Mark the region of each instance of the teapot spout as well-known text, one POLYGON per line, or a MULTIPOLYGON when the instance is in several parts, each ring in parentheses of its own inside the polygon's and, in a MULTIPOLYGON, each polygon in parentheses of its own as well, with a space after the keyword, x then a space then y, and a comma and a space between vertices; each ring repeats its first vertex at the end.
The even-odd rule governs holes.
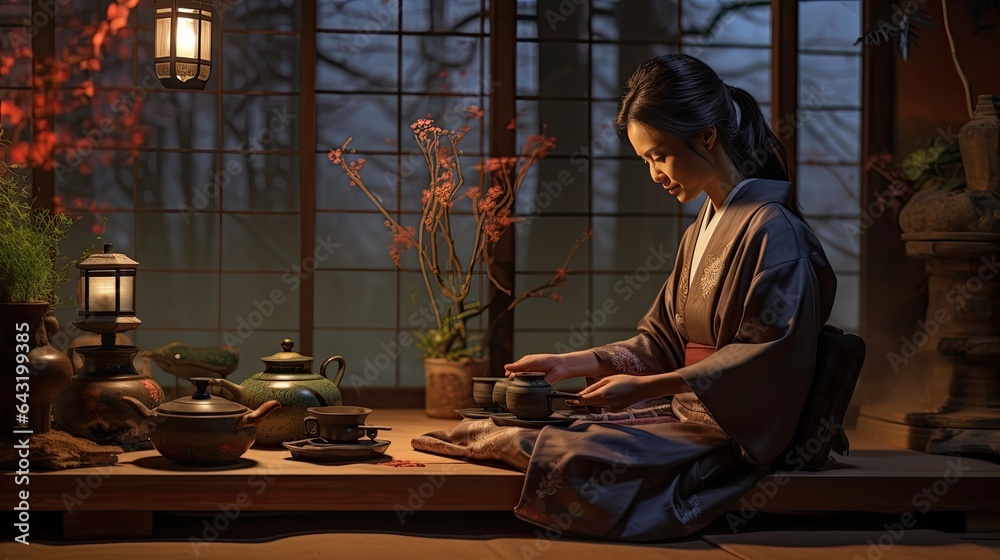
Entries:
POLYGON ((213 386, 221 386, 224 392, 223 397, 229 400, 237 402, 242 401, 244 391, 244 387, 231 381, 221 378, 211 378, 208 383, 213 386))
POLYGON ((260 421, 271 412, 281 406, 277 400, 270 400, 263 403, 256 409, 243 415, 240 419, 237 425, 237 429, 245 427, 249 427, 253 426, 260 421))
POLYGON ((144 418, 150 418, 154 416, 154 414, 145 404, 131 396, 121 396, 120 400, 131 406, 138 414, 144 418))

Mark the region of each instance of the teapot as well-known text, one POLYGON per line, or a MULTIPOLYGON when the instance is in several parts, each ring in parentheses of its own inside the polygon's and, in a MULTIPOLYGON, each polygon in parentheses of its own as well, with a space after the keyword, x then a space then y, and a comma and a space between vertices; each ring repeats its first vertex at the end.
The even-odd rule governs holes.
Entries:
POLYGON ((162 404, 151 410, 142 402, 130 396, 120 396, 121 400, 132 407, 139 415, 154 425, 149 437, 154 448, 166 458, 177 463, 203 466, 222 465, 236 462, 255 442, 255 426, 281 406, 277 401, 266 401, 254 410, 220 398, 213 398, 207 391, 209 378, 190 378, 196 386, 195 394, 162 404))
POLYGON ((210 380, 211 385, 222 389, 224 398, 238 402, 249 409, 255 409, 268 400, 277 400, 282 406, 258 423, 256 442, 262 446, 279 446, 285 441, 301 440, 307 437, 303 422, 308 413, 307 408, 342 405, 342 395, 338 387, 347 365, 342 356, 332 356, 323 362, 319 375, 310 371, 313 358, 292 351, 294 340, 286 338, 281 341, 282 351, 260 359, 267 365, 264 371, 254 374, 239 385, 223 378, 214 378, 210 380), (326 369, 331 362, 336 362, 340 365, 332 381, 326 376, 326 369))

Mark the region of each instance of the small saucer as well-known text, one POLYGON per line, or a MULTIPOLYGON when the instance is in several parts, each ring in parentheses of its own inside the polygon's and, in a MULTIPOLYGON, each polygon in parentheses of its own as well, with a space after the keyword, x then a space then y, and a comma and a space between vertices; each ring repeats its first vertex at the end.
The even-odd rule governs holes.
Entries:
POLYGON ((513 415, 503 416, 492 416, 493 423, 498 426, 507 426, 531 428, 536 428, 548 425, 561 426, 569 426, 577 420, 576 418, 570 418, 560 415, 555 415, 542 419, 520 419, 513 415))
POLYGON ((291 452, 293 458, 314 462, 347 462, 353 460, 364 460, 382 455, 391 443, 387 440, 360 440, 354 443, 331 443, 321 438, 313 438, 303 440, 284 442, 282 445, 291 452))

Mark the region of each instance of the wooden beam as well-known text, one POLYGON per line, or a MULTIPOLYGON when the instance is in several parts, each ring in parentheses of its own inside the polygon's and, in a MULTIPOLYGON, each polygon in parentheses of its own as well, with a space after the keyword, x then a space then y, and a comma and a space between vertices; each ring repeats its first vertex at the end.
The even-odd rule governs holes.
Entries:
MULTIPOLYGON (((299 136, 300 234, 300 259, 310 258, 314 252, 316 235, 315 218, 316 160, 316 114, 315 91, 316 57, 316 27, 317 7, 315 2, 302 2, 300 17, 300 49, 299 116, 300 132, 299 136)), ((315 271, 303 277, 299 297, 299 352, 313 356, 314 318, 314 299, 315 271)))
POLYGON ((789 175, 793 189, 797 190, 795 182, 795 174, 797 155, 798 126, 790 127, 779 127, 779 123, 797 122, 799 82, 798 75, 798 1, 771 0, 771 93, 772 97, 771 126, 774 131, 788 130, 789 137, 779 136, 786 150, 789 175))
MULTIPOLYGON (((514 156, 517 152, 515 131, 508 129, 508 124, 516 115, 516 8, 512 2, 490 2, 490 58, 491 80, 489 124, 489 149, 492 156, 514 156)), ((510 312, 498 320, 489 341, 490 371, 492 375, 503 375, 503 366, 513 360, 514 313, 510 312)), ((491 271, 494 277, 504 286, 513 289, 515 276, 515 231, 511 227, 502 237, 495 249, 491 271)), ((491 322, 498 317, 513 299, 490 284, 491 303, 489 313, 491 322)))
MULTIPOLYGON (((873 170, 861 174, 859 239, 853 239, 851 243, 860 243, 860 334, 866 341, 868 353, 852 405, 855 409, 866 403, 885 399, 892 374, 886 357, 889 351, 898 351, 900 335, 912 332, 920 313, 915 311, 914 294, 921 289, 923 263, 906 257, 898 226, 889 215, 873 211, 875 201, 889 186, 887 181, 873 170)), ((862 52, 861 156, 863 160, 882 152, 893 153, 895 148, 896 109, 895 104, 895 76, 896 50, 893 44, 864 46, 862 52)), ((890 12, 894 0, 874 0, 862 3, 862 30, 877 29, 881 17, 890 12)))
MULTIPOLYGON (((46 63, 55 59, 55 19, 51 3, 44 0, 31 0, 31 24, 36 30, 31 39, 32 59, 32 77, 51 71, 45 69, 46 63)), ((36 209, 53 209, 55 175, 53 167, 47 169, 36 165, 31 168, 33 195, 36 197, 33 204, 36 209)), ((54 129, 55 114, 51 114, 51 106, 47 104, 42 114, 36 114, 36 104, 32 101, 32 140, 36 139, 41 132, 54 129), (43 121, 47 121, 44 127, 39 126, 43 121)), ((32 93, 45 94, 32 85, 32 93)), ((54 159, 57 154, 54 150, 50 156, 54 159)))

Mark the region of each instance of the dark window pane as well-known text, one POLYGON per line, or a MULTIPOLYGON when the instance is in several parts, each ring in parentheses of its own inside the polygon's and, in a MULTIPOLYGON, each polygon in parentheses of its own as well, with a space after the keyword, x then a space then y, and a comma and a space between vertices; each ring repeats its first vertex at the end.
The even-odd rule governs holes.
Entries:
MULTIPOLYGON (((143 144, 143 148, 180 148, 213 149, 217 148, 217 96, 207 93, 195 93, 159 90, 146 92, 140 117, 140 122, 147 132, 143 144)), ((232 110, 232 106, 227 104, 226 110, 232 110)))
POLYGON ((237 154, 224 154, 223 159, 222 176, 226 182, 222 190, 225 210, 230 211, 254 210, 261 211, 298 211, 300 207, 299 198, 299 157, 290 155, 255 154, 251 152, 237 154))
POLYGON ((299 140, 299 96, 223 95, 223 125, 224 137, 223 144, 226 149, 251 150, 290 150, 297 149, 299 140))
POLYGON ((225 33, 224 38, 225 68, 223 79, 223 87, 228 90, 273 91, 299 91, 299 36, 244 33, 225 33))
POLYGON ((319 33, 317 37, 317 55, 316 84, 318 89, 357 91, 395 91, 398 87, 398 67, 397 69, 399 37, 388 35, 319 33))
POLYGON ((807 2, 799 2, 799 47, 834 49, 860 53, 861 45, 853 45, 857 37, 861 35, 861 21, 860 10, 862 3, 855 1, 811 1, 807 2))
POLYGON ((230 29, 252 30, 295 31, 299 30, 300 10, 301 1, 296 0, 242 0, 238 2, 221 2, 216 4, 216 23, 222 18, 225 28, 230 29))
POLYGON ((412 0, 318 0, 317 13, 317 28, 325 29, 349 30, 371 34, 388 31, 398 30, 400 5, 403 4, 405 10, 412 0))
POLYGON ((137 184, 136 203, 139 208, 177 210, 188 213, 203 211, 213 211, 218 208, 222 190, 229 184, 229 173, 215 168, 219 156, 210 153, 140 152, 137 161, 137 184))
POLYGON ((480 54, 481 42, 478 38, 462 36, 408 36, 403 38, 402 88, 407 92, 436 93, 478 93, 484 89, 480 68, 480 54))

